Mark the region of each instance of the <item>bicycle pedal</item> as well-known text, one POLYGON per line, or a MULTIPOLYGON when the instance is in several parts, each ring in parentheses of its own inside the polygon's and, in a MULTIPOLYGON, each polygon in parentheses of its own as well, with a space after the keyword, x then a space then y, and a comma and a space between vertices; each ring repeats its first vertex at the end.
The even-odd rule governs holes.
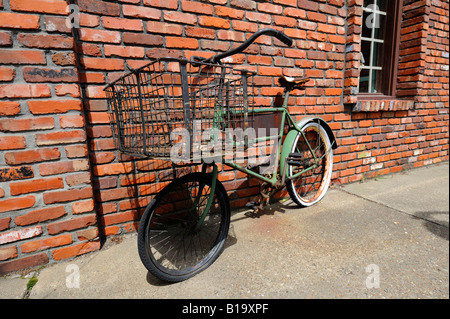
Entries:
POLYGON ((259 208, 259 203, 254 201, 249 201, 251 202, 247 202, 245 205, 246 207, 254 210, 259 208))
POLYGON ((302 158, 303 156, 303 154, 301 153, 290 153, 288 157, 289 158, 295 158, 299 159, 297 158, 302 158))
POLYGON ((286 163, 291 166, 302 166, 304 165, 303 156, 301 153, 290 153, 288 157, 286 159, 286 163))

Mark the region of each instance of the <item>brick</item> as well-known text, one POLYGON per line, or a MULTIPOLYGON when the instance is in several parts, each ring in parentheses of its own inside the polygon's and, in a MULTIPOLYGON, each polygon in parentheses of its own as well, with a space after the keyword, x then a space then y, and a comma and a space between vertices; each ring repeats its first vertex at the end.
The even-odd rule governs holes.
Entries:
POLYGON ((56 219, 66 215, 66 210, 65 212, 64 206, 55 206, 57 207, 46 208, 35 210, 20 216, 16 217, 15 220, 16 225, 20 226, 24 226, 32 224, 44 222, 50 220, 56 219))
POLYGON ((77 4, 82 12, 94 13, 95 14, 113 16, 119 16, 120 14, 120 7, 117 3, 109 2, 94 0, 77 0, 77 4))
POLYGON ((287 7, 284 10, 284 15, 298 19, 302 19, 306 18, 306 14, 305 10, 295 8, 287 7))
POLYGON ((5 217, 7 218, 0 218, 0 231, 4 230, 9 228, 11 219, 10 217, 5 217))
POLYGON ((120 174, 129 173, 133 171, 134 167, 133 163, 112 163, 110 164, 98 165, 94 166, 93 171, 96 176, 115 175, 120 174))
POLYGON ((190 38, 174 37, 170 36, 166 37, 166 47, 170 48, 189 49, 198 49, 199 47, 198 40, 190 38))
POLYGON ((53 175, 61 173, 75 172, 80 171, 85 171, 89 169, 89 165, 88 161, 84 159, 79 160, 65 161, 61 161, 54 163, 43 163, 38 166, 40 174, 43 176, 53 175))
POLYGON ((55 86, 55 94, 58 96, 64 96, 79 97, 81 96, 79 84, 60 84, 55 86))
MULTIPOLYGON (((216 37, 216 31, 212 29, 208 29, 195 27, 186 27, 185 29, 186 35, 187 37, 213 39, 216 37)), ((229 32, 224 30, 220 30, 219 33, 220 31, 229 32)), ((231 32, 233 32, 234 31, 229 31, 231 32)))
POLYGON ((17 251, 17 247, 15 246, 9 246, 11 247, 6 247, 0 248, 0 261, 3 261, 14 258, 18 256, 17 251))
MULTIPOLYGON (((230 0, 230 2, 231 6, 232 6, 248 10, 255 10, 256 8, 256 1, 250 0, 230 0)), ((287 1, 291 2, 294 0, 289 0, 287 1)), ((224 4, 227 2, 225 1, 224 3, 220 2, 218 2, 224 4)))
POLYGON ((57 249, 53 251, 53 258, 56 260, 60 260, 65 259, 95 251, 100 249, 100 240, 95 240, 97 241, 90 241, 67 247, 57 249))
POLYGON ((195 25, 197 22, 197 16, 193 14, 180 12, 176 11, 164 11, 164 21, 175 22, 184 24, 195 25))
POLYGON ((46 253, 42 253, 40 254, 34 255, 21 258, 0 264, 0 275, 15 271, 47 264, 49 261, 48 257, 46 253))
POLYGON ((82 231, 77 231, 77 237, 80 241, 91 240, 95 239, 99 236, 99 232, 98 228, 90 228, 92 229, 80 230, 82 231))
POLYGON ((0 101, 0 116, 11 116, 20 113, 21 109, 20 104, 19 102, 5 101, 0 101))
POLYGON ((308 20, 319 22, 327 23, 327 16, 325 14, 314 12, 307 12, 307 16, 308 20))
POLYGON ((84 116, 80 115, 68 115, 64 116, 60 116, 59 123, 60 121, 60 127, 63 128, 79 128, 84 127, 84 116))
POLYGON ((44 84, 9 84, 5 85, 0 85, 0 98, 30 98, 51 97, 51 92, 49 86, 44 84))
POLYGON ((73 49, 73 39, 70 37, 59 35, 49 35, 43 34, 45 35, 27 34, 22 33, 17 36, 18 41, 27 47, 45 49, 73 49))
POLYGON ((141 20, 135 19, 130 19, 111 17, 102 17, 102 21, 104 28, 109 29, 123 30, 138 31, 142 31, 143 29, 143 24, 141 20))
POLYGON ((65 202, 76 201, 81 199, 92 198, 93 194, 92 189, 89 187, 81 189, 66 190, 51 192, 47 192, 43 194, 44 203, 47 204, 60 203, 65 202))
POLYGON ((46 114, 65 113, 69 111, 82 111, 82 105, 81 101, 77 100, 55 100, 41 101, 35 100, 37 101, 28 101, 28 106, 31 113, 37 115, 46 114))
POLYGON ((145 55, 145 49, 141 47, 123 46, 104 45, 104 52, 105 56, 115 56, 126 57, 139 58, 143 58, 145 55))
POLYGON ((124 16, 128 17, 143 18, 145 19, 160 20, 162 15, 160 10, 155 9, 141 6, 127 5, 124 4, 122 7, 123 13, 124 16))
POLYGON ((115 200, 128 198, 129 197, 135 197, 136 195, 136 191, 135 189, 127 188, 114 188, 116 189, 101 190, 103 191, 97 193, 96 196, 97 201, 102 202, 115 200))
POLYGON ((128 211, 119 213, 106 215, 102 217, 102 222, 103 220, 104 225, 109 226, 109 225, 122 223, 135 220, 139 218, 138 213, 137 211, 131 210, 133 211, 128 211))
POLYGON ((27 29, 33 29, 35 30, 39 29, 39 16, 37 15, 26 14, 22 14, 6 12, 0 12, 0 28, 4 28, 27 29))
POLYGON ((40 51, 28 50, 12 50, 0 49, 0 64, 47 64, 44 52, 40 51))
MULTIPOLYGON (((218 30, 217 33, 217 38, 220 40, 226 40, 232 42, 242 42, 246 40, 244 33, 240 32, 224 30, 218 30)), ((239 55, 234 55, 232 60, 236 60, 236 59, 238 56, 239 55)))
POLYGON ((72 174, 66 177, 66 181, 67 185, 71 187, 83 184, 90 184, 91 180, 91 174, 88 172, 83 172, 85 173, 76 174, 72 174))
POLYGON ((231 25, 230 21, 225 19, 215 17, 205 16, 199 16, 198 18, 198 22, 200 26, 208 27, 212 27, 226 29, 230 29, 231 25))
POLYGON ((27 196, 18 198, 13 198, 0 201, 0 213, 5 212, 17 210, 19 210, 32 207, 35 203, 35 197, 30 195, 31 196, 27 196))
POLYGON ((19 167, 0 168, 0 182, 10 181, 13 180, 19 180, 29 178, 33 178, 34 174, 33 170, 31 166, 22 166, 20 167, 19 167))
MULTIPOLYGON (((126 32, 124 33, 123 34, 123 40, 125 44, 136 44, 140 45, 157 46, 162 46, 163 42, 163 38, 159 35, 148 34, 134 33, 126 32)), ((161 32, 164 33, 164 30, 168 30, 171 27, 167 25, 166 29, 161 29, 161 32)), ((151 25, 152 22, 148 22, 147 26, 151 25)))
POLYGON ((177 9, 178 7, 178 0, 143 0, 144 5, 152 7, 156 7, 170 9, 177 9))
POLYGON ((82 28, 80 29, 79 30, 80 36, 80 40, 84 41, 93 42, 116 43, 120 43, 121 39, 120 32, 116 31, 104 30, 82 28))
POLYGON ((94 200, 92 199, 85 201, 79 201, 73 204, 72 205, 72 210, 73 214, 80 214, 88 212, 93 211, 95 207, 94 200))
MULTIPOLYGON (((147 31, 150 33, 158 33, 167 34, 178 35, 182 35, 183 31, 183 26, 177 24, 155 21, 148 21, 147 24, 147 31)), ((145 34, 147 35, 142 35, 145 36, 149 36, 149 34, 145 34)), ((154 39, 156 38, 151 37, 150 39, 154 39)), ((162 37, 161 39, 161 45, 162 43, 162 37)), ((191 35, 186 34, 186 35, 190 36, 191 35)), ((188 28, 192 28, 194 27, 190 27, 188 28)), ((186 31, 187 33, 187 29, 186 27, 186 31)), ((125 37, 124 40, 125 42, 125 37)))
POLYGON ((54 122, 53 118, 49 117, 39 117, 41 118, 23 119, 0 119, 0 131, 9 132, 15 132, 35 130, 43 130, 50 129, 54 128, 54 122))
POLYGON ((22 136, 0 136, 0 150, 22 149, 26 147, 26 142, 24 137, 22 136))
POLYGON ((12 196, 18 195, 37 192, 42 191, 63 188, 64 184, 62 177, 54 177, 56 178, 37 179, 26 181, 16 182, 10 183, 10 191, 12 196))
POLYGON ((97 152, 92 154, 91 155, 91 161, 95 164, 104 164, 112 162, 116 157, 114 153, 115 152, 97 152))
POLYGON ((297 7, 297 4, 298 0, 273 0, 274 4, 275 3, 281 4, 289 6, 297 7))
POLYGON ((43 232, 42 226, 36 226, 32 227, 9 232, 0 234, 0 245, 3 244, 22 240, 38 236, 43 232))
POLYGON ((75 54, 72 52, 60 52, 52 55, 52 61, 56 64, 61 66, 76 65, 76 61, 75 54))
POLYGON ((56 236, 49 238, 33 241, 28 242, 21 245, 21 249, 23 253, 28 253, 40 250, 44 250, 50 248, 67 245, 72 243, 73 242, 71 234, 66 234, 64 235, 56 236))
POLYGON ((33 12, 48 13, 66 15, 67 2, 63 0, 34 0, 31 2, 27 0, 11 0, 10 3, 11 9, 15 11, 22 11, 33 12))
POLYGON ((67 17, 47 16, 45 16, 44 19, 45 26, 47 32, 51 32, 66 33, 71 34, 71 30, 72 29, 67 26, 66 21, 67 17))
MULTIPOLYGON (((217 16, 224 17, 232 19, 237 19, 241 20, 243 19, 245 15, 245 11, 223 6, 214 6, 214 11, 217 16)), ((205 11, 204 14, 208 14, 205 11)))
POLYGON ((87 69, 102 70, 107 70, 111 71, 116 70, 124 70, 124 64, 123 60, 119 59, 97 58, 93 58, 83 57, 81 60, 82 65, 87 69))
POLYGON ((78 74, 75 68, 65 68, 59 69, 47 68, 25 67, 23 69, 23 74, 25 81, 30 82, 58 82, 56 83, 65 82, 78 82, 78 74))
POLYGON ((12 41, 11 34, 8 32, 4 32, 0 31, 0 46, 12 46, 12 41))
POLYGON ((6 82, 11 81, 15 78, 15 74, 16 74, 14 69, 5 67, 0 67, 0 82, 6 82))
POLYGON ((257 22, 269 24, 272 22, 271 15, 263 13, 250 12, 246 12, 246 16, 247 20, 254 22, 257 22))
POLYGON ((69 158, 86 157, 88 154, 87 145, 70 145, 65 147, 66 156, 69 158))
POLYGON ((281 16, 274 16, 273 20, 275 25, 283 26, 292 28, 297 26, 297 19, 289 17, 281 16))
POLYGON ((212 5, 199 2, 195 1, 188 1, 182 0, 181 4, 182 6, 182 10, 185 12, 200 13, 198 14, 212 15, 213 13, 213 7, 212 5))
POLYGON ((41 146, 48 145, 65 144, 69 144, 82 142, 86 142, 86 136, 85 131, 73 130, 75 131, 70 131, 56 132, 37 134, 35 135, 36 145, 41 146))
POLYGON ((47 226, 48 233, 51 235, 58 234, 67 231, 71 231, 77 229, 84 228, 88 226, 91 226, 96 224, 96 216, 93 214, 75 218, 71 218, 70 220, 61 221, 52 223, 47 226))
POLYGON ((98 27, 100 24, 100 17, 93 15, 84 13, 80 13, 80 26, 87 27, 93 27, 91 28, 98 27))
POLYGON ((56 160, 60 158, 60 154, 57 148, 51 149, 44 149, 30 150, 14 152, 10 152, 5 154, 5 160, 7 164, 12 165, 19 165, 27 163, 32 163, 45 161, 52 160, 56 160))

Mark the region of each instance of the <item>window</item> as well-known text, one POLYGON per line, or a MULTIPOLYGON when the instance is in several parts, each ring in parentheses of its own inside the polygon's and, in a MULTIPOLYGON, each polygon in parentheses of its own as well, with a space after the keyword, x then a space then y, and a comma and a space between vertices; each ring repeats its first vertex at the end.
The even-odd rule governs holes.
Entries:
POLYGON ((391 96, 395 95, 396 73, 398 52, 399 24, 400 1, 394 0, 364 0, 363 7, 363 21, 361 37, 361 61, 359 87, 359 93, 372 95, 379 94, 391 96))

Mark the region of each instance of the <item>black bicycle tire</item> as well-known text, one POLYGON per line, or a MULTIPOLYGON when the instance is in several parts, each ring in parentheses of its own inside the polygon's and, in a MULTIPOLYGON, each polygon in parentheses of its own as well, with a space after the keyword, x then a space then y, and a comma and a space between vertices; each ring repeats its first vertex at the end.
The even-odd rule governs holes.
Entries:
MULTIPOLYGON (((326 164, 328 166, 326 169, 328 175, 321 180, 321 184, 326 177, 325 183, 326 183, 319 195, 312 202, 304 201, 301 197, 296 190, 294 185, 293 180, 286 180, 286 187, 291 198, 295 203, 301 207, 308 207, 313 205, 320 201, 325 195, 329 187, 331 179, 333 163, 333 152, 330 139, 324 128, 320 126, 320 124, 314 122, 310 122, 303 127, 302 132, 311 126, 316 126, 319 130, 319 134, 324 140, 326 144, 326 147, 329 151, 329 155, 328 160, 326 164)), ((303 135, 299 132, 293 144, 291 152, 294 152, 298 139, 303 135)), ((290 169, 288 165, 288 176, 290 169)))
POLYGON ((216 194, 221 207, 221 215, 222 221, 220 226, 218 235, 216 239, 213 247, 198 264, 195 270, 186 273, 174 274, 162 270, 160 266, 156 264, 154 259, 148 253, 146 242, 148 231, 148 224, 152 219, 152 215, 160 203, 162 198, 179 184, 195 181, 200 181, 211 187, 212 179, 211 174, 201 173, 191 173, 174 180, 156 195, 154 199, 150 202, 141 218, 138 231, 138 248, 140 259, 149 272, 162 281, 171 282, 179 282, 190 278, 196 275, 206 269, 219 257, 223 250, 225 241, 227 237, 230 223, 230 210, 229 199, 226 190, 220 181, 216 180, 215 197, 216 194))

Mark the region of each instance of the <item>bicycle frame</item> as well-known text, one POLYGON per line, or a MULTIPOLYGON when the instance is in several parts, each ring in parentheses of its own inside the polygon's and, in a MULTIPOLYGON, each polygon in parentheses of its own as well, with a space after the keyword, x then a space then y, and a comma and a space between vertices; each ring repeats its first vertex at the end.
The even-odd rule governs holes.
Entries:
MULTIPOLYGON (((305 124, 310 122, 309 117, 305 122, 300 121, 301 125, 298 125, 294 120, 290 114, 287 107, 289 96, 289 90, 285 90, 283 103, 282 107, 263 108, 259 109, 254 109, 251 111, 255 113, 270 112, 281 112, 282 115, 280 128, 278 136, 276 157, 271 179, 269 178, 231 161, 228 161, 223 158, 223 163, 258 179, 268 183, 273 187, 280 181, 277 173, 281 163, 283 146, 284 128, 286 121, 291 129, 287 135, 287 139, 290 135, 293 140, 300 133, 303 137, 316 163, 286 178, 290 179, 294 179, 312 169, 316 169, 318 159, 316 154, 302 131, 302 128, 305 124)), ((218 169, 216 164, 212 163, 213 168, 212 177, 212 185, 208 201, 205 209, 202 215, 196 225, 196 230, 200 227, 204 220, 210 208, 215 191, 215 186, 218 175, 218 169)), ((283 162, 281 176, 281 185, 284 185, 286 174, 286 166, 283 162)), ((273 137, 266 137, 256 138, 253 142, 263 142, 273 137)), ((287 141, 286 145, 290 145, 294 142, 293 141, 287 141)), ((199 196, 200 197, 204 186, 201 186, 199 196)), ((193 208, 195 207, 198 201, 198 197, 194 203, 193 208)), ((223 116, 223 111, 219 109, 220 116, 223 116)), ((285 150, 285 154, 289 154, 290 150, 285 150)), ((203 165, 203 171, 206 171, 206 167, 203 165)))
MULTIPOLYGON (((289 97, 289 90, 285 90, 283 104, 281 107, 264 108, 251 110, 255 113, 270 112, 281 112, 281 121, 280 130, 278 135, 277 150, 275 161, 271 179, 265 176, 231 161, 223 160, 223 163, 245 173, 268 183, 273 186, 277 184, 279 180, 277 172, 280 166, 280 161, 284 132, 284 127, 287 121, 288 125, 294 129, 297 133, 300 132, 303 136, 316 162, 318 159, 315 153, 301 130, 303 128, 297 125, 287 109, 287 105, 289 97)), ((315 164, 287 178, 291 179, 296 178, 302 174, 317 167, 315 164)), ((263 142, 273 137, 262 137, 254 139, 254 142, 263 142)), ((281 175, 284 183, 286 165, 283 165, 283 171, 281 175)))

